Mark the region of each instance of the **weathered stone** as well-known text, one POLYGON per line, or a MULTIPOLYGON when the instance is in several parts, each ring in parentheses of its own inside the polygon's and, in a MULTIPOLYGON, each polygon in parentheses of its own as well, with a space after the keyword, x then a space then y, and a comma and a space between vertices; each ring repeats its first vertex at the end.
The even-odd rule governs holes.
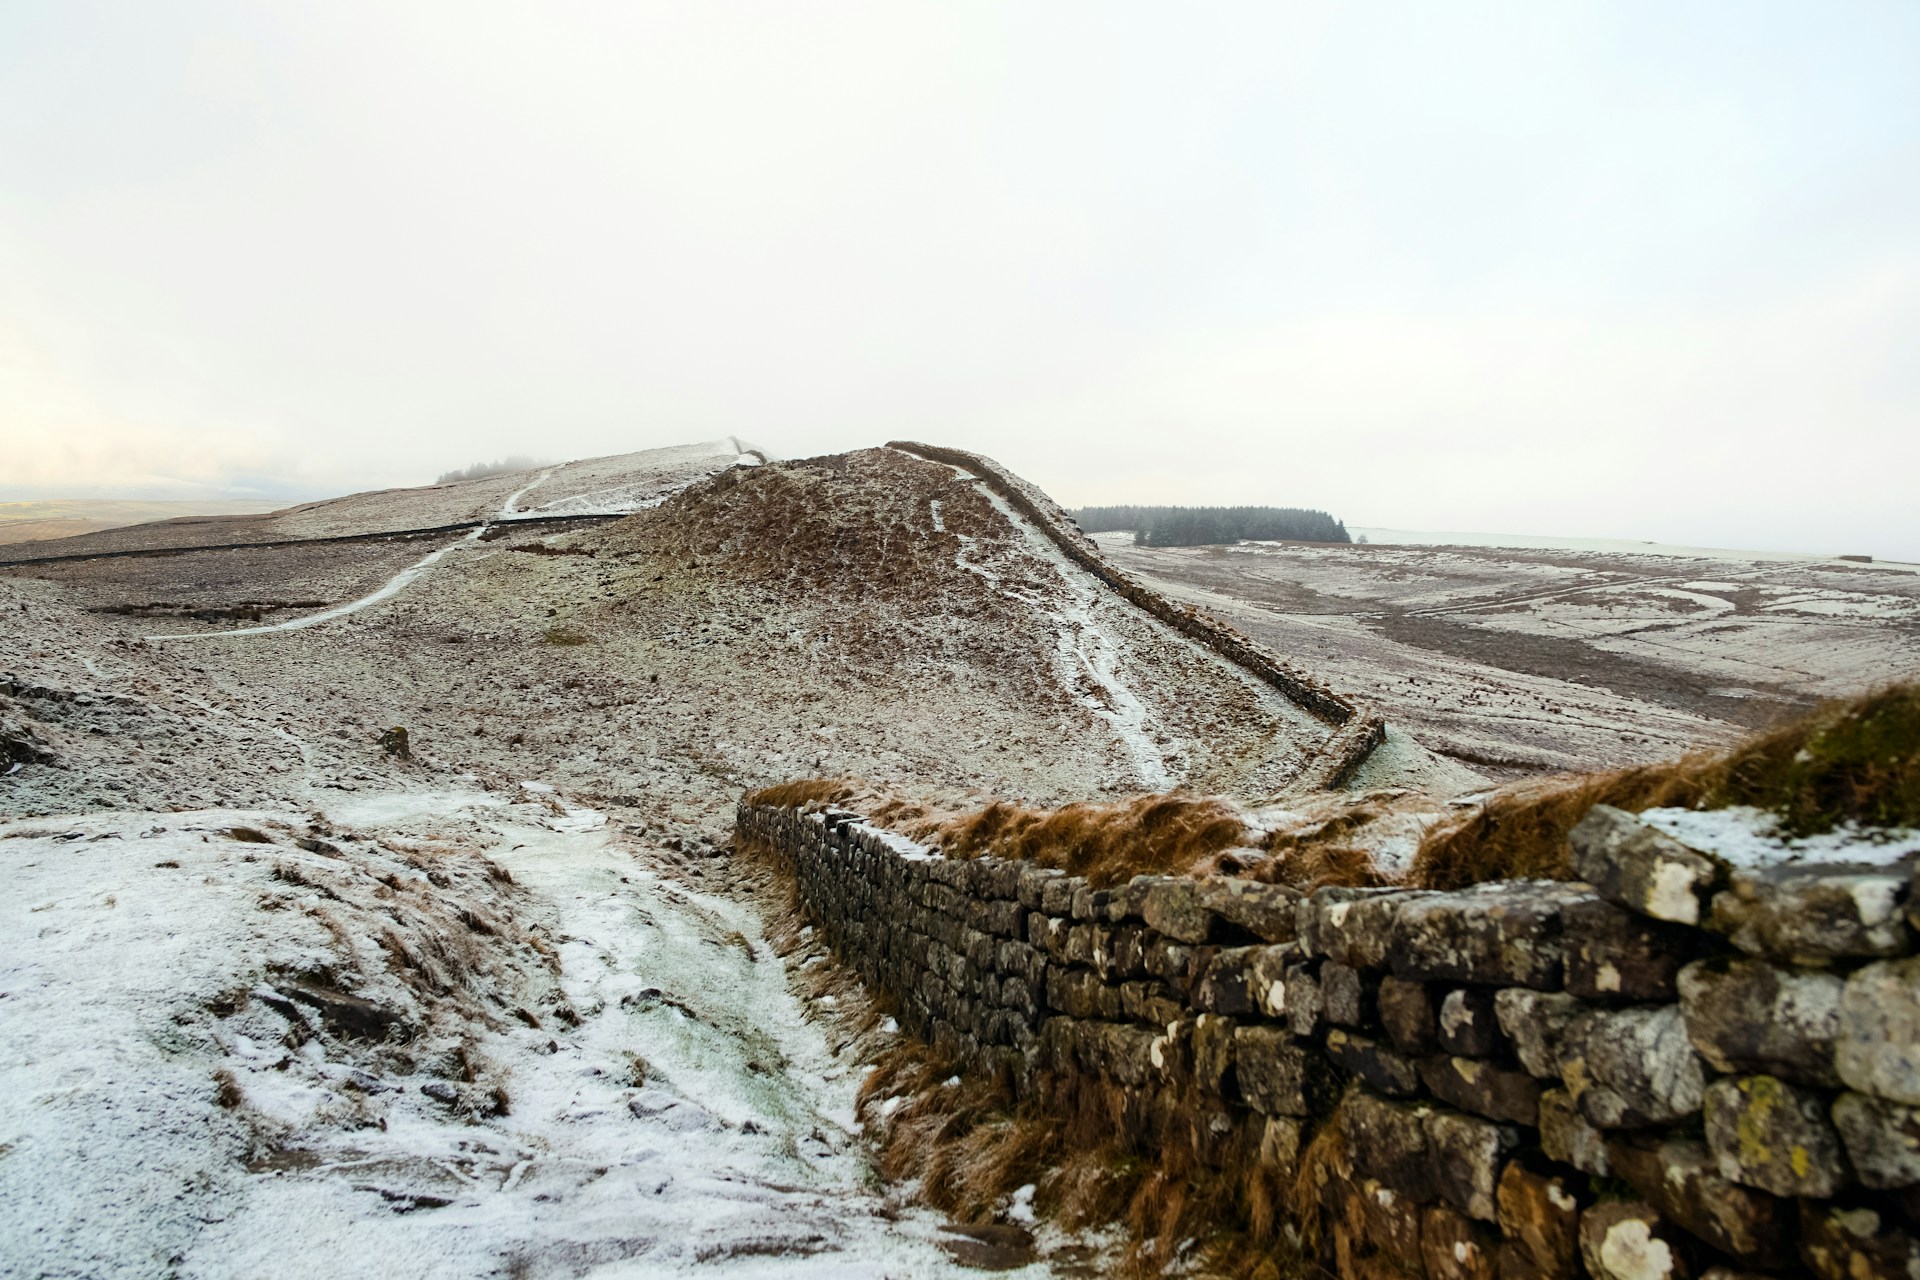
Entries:
POLYGON ((1849 1181, 1839 1135, 1830 1121, 1824 1097, 1767 1075, 1721 1078, 1708 1087, 1704 1102, 1705 1137, 1721 1177, 1780 1196, 1831 1197, 1849 1181))
POLYGON ((1193 1005, 1197 1010, 1240 1017, 1256 1011, 1252 979, 1252 971, 1258 949, 1252 947, 1223 948, 1215 953, 1202 972, 1193 992, 1193 1005))
POLYGON ((1334 1117, 1355 1173, 1375 1179, 1417 1202, 1429 1202, 1437 1196, 1427 1125, 1432 1109, 1418 1104, 1392 1102, 1362 1091, 1353 1091, 1343 1101, 1334 1117))
POLYGON ((1605 1134, 1585 1119, 1569 1091, 1562 1089, 1551 1089, 1542 1093, 1539 1103, 1539 1127, 1542 1149, 1548 1157, 1597 1177, 1609 1176, 1605 1134))
POLYGON ((1678 1005, 1610 1011, 1595 1010, 1579 1016, 1565 1030, 1558 1052, 1560 1074, 1588 1119, 1602 1128, 1626 1128, 1668 1123, 1698 1112, 1704 1097, 1705 1081, 1700 1062, 1693 1052, 1678 1005))
POLYGON ((1920 1185, 1920 1110, 1858 1093, 1842 1093, 1831 1106, 1831 1117, 1861 1182, 1870 1188, 1887 1189, 1920 1185))
POLYGON ((1350 1027, 1369 1026, 1374 1020, 1374 1004, 1372 986, 1360 971, 1336 961, 1329 961, 1322 965, 1320 973, 1320 987, 1325 1016, 1330 1023, 1350 1027))
POLYGON ((1144 945, 1141 962, 1145 971, 1171 984, 1175 990, 1184 994, 1193 980, 1192 968, 1197 954, 1194 948, 1162 938, 1155 938, 1144 945))
POLYGON ((1436 1187, 1441 1196, 1467 1215, 1490 1223, 1497 1217, 1496 1186, 1505 1155, 1519 1144, 1519 1135, 1515 1129, 1454 1111, 1434 1108, 1424 1118, 1433 1163, 1436 1187))
POLYGON ((1723 865, 1623 811, 1606 805, 1594 805, 1569 835, 1574 873, 1593 887, 1606 900, 1652 918, 1690 925, 1700 924, 1712 892, 1724 879, 1723 865))
POLYGON ((1497 1218, 1502 1234, 1519 1248, 1529 1266, 1521 1273, 1545 1280, 1572 1280, 1580 1274, 1579 1226, 1581 1205, 1572 1180, 1561 1172, 1540 1168, 1522 1159, 1510 1160, 1501 1174, 1496 1190, 1497 1218))
POLYGON ((1059 918, 1071 917, 1072 905, 1076 893, 1087 884, 1082 877, 1062 876, 1045 881, 1040 887, 1041 899, 1039 910, 1048 916, 1059 918))
POLYGON ((1835 1070, 1846 1085, 1859 1092, 1910 1105, 1920 1105, 1920 958, 1870 963, 1848 978, 1841 998, 1835 1052, 1835 1070))
POLYGON ((1311 1116, 1326 1093, 1329 1080, 1322 1057, 1310 1048, 1300 1046, 1285 1029, 1261 1026, 1241 1027, 1234 1030, 1233 1058, 1241 1097, 1252 1107, 1266 1115, 1311 1116))
POLYGON ((1295 1035, 1305 1037, 1313 1035, 1320 1020, 1323 1007, 1321 986, 1311 965, 1299 964, 1288 967, 1285 988, 1287 1005, 1286 1014, 1288 1025, 1295 1035))
POLYGON ((1423 1212, 1421 1223, 1421 1259, 1427 1276, 1436 1280, 1497 1280, 1499 1273, 1497 1267, 1498 1236, 1488 1228, 1444 1205, 1432 1205, 1423 1212))
POLYGON ((1303 897, 1298 891, 1284 885, 1260 883, 1229 876, 1212 876, 1201 880, 1200 905, 1231 926, 1244 930, 1269 943, 1289 943, 1297 938, 1297 908, 1303 897))
POLYGON ((1840 1031, 1841 979, 1829 973, 1790 971, 1756 959, 1715 959, 1691 963, 1681 971, 1677 983, 1689 1036, 1698 1053, 1718 1072, 1770 1074, 1805 1083, 1828 1086, 1840 1083, 1834 1069, 1835 1043, 1840 1031))
POLYGON ((1326 1054, 1334 1063, 1377 1091, 1392 1097, 1414 1097, 1420 1092, 1421 1079, 1414 1063, 1403 1055, 1371 1038, 1336 1029, 1329 1032, 1325 1041, 1326 1054))
POLYGON ((1558 1047, 1566 1027, 1590 1007, 1583 1002, 1565 993, 1539 992, 1524 988, 1505 988, 1495 994, 1496 1019, 1514 1047, 1516 1055, 1527 1073, 1543 1079, 1559 1079, 1558 1047))
POLYGON ((1064 873, 1056 869, 1040 867, 1029 864, 1021 864, 1019 870, 1016 885, 1016 899, 1030 912, 1043 910, 1045 889, 1049 883, 1061 879, 1064 873))
POLYGON ((1666 1001, 1674 999, 1677 971, 1700 952, 1701 935, 1689 927, 1653 920, 1601 899, 1569 904, 1562 916, 1565 933, 1565 986, 1568 993, 1585 998, 1666 1001))
POLYGON ((1203 1014, 1194 1020, 1191 1033, 1193 1064, 1196 1083, 1205 1094, 1217 1096, 1222 1094, 1227 1075, 1234 1065, 1234 1038, 1237 1025, 1233 1019, 1203 1014))
POLYGON ((1887 1221, 1874 1209, 1808 1204, 1803 1206, 1801 1257, 1817 1280, 1909 1280, 1920 1275, 1920 1241, 1887 1221))
POLYGON ((1530 1074, 1501 1067, 1485 1059, 1441 1055, 1421 1059, 1418 1064, 1419 1077, 1433 1097, 1489 1119, 1531 1126, 1537 1125, 1541 1086, 1530 1074))
POLYGON ((1366 1238, 1373 1247, 1391 1259, 1418 1257, 1421 1233, 1421 1205, 1375 1179, 1367 1178, 1355 1185, 1356 1201, 1366 1238))
POLYGON ((1142 907, 1142 916, 1149 927, 1178 942, 1196 944, 1207 942, 1215 930, 1217 918, 1201 904, 1199 884, 1193 878, 1165 877, 1154 881, 1145 891, 1142 907))
POLYGON ((1693 1274, 1686 1261, 1685 1246, 1675 1229, 1652 1206, 1634 1201, 1610 1201, 1594 1205, 1581 1214, 1579 1230, 1580 1251, 1592 1280, 1685 1280, 1693 1274))
POLYGON ((1249 975, 1249 985, 1257 1009, 1271 1018, 1286 1018, 1289 1014, 1289 992, 1286 980, 1287 971, 1297 955, 1294 946, 1284 944, 1255 948, 1249 975))
POLYGON ((1392 942, 1392 922, 1401 905, 1423 895, 1403 890, 1347 887, 1331 887, 1318 890, 1302 901, 1296 914, 1300 940, 1309 955, 1327 958, 1360 969, 1384 969, 1392 942))
POLYGON ((1747 953, 1796 964, 1820 964, 1835 958, 1897 956, 1911 949, 1912 937, 1900 908, 1907 877, 1901 870, 1853 865, 1811 867, 1790 864, 1732 871, 1726 889, 1714 896, 1708 926, 1747 953))
POLYGON ((1504 881, 1454 892, 1418 896, 1401 905, 1394 916, 1391 956, 1394 973, 1405 978, 1558 989, 1562 976, 1561 908, 1593 896, 1584 886, 1544 881, 1504 881))
POLYGON ((1303 1135, 1301 1123, 1295 1117, 1267 1116, 1262 1126, 1259 1150, 1259 1160, 1263 1167, 1277 1172, 1282 1179, 1291 1178, 1297 1169, 1303 1135))
POLYGON ((1377 994, 1379 1018, 1396 1047, 1404 1052, 1418 1055, 1432 1052, 1437 1044, 1437 1014, 1433 999, 1426 984, 1389 976, 1382 979, 1377 994))
POLYGON ((1485 989, 1457 988, 1447 993, 1439 1008, 1437 1020, 1439 1046, 1446 1053, 1469 1057, 1488 1057, 1498 1052, 1501 1047, 1493 994, 1485 989))
POLYGON ((1717 1249, 1745 1263, 1768 1267, 1783 1265, 1790 1258, 1791 1204, 1732 1182, 1720 1176, 1705 1145, 1695 1139, 1675 1138, 1657 1142, 1614 1140, 1608 1144, 1609 1162, 1615 1174, 1670 1220, 1717 1249))
POLYGON ((1105 922, 1108 903, 1113 896, 1111 890, 1095 888, 1083 882, 1073 892, 1071 915, 1077 921, 1094 921, 1105 922))

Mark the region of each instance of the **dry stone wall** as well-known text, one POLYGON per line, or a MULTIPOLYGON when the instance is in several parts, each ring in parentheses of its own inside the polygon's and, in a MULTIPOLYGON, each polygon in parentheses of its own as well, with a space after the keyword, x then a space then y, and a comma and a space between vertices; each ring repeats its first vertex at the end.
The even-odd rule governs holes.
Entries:
POLYGON ((1319 1200, 1323 1259, 1339 1276, 1709 1278, 1805 1274, 1825 1280, 1920 1278, 1920 913, 1908 866, 1836 864, 1756 871, 1730 867, 1619 811, 1597 806, 1574 834, 1578 883, 1511 881, 1456 892, 1331 888, 1308 894, 1226 878, 1142 877, 1110 891, 1024 862, 946 859, 846 812, 742 806, 737 831, 789 861, 804 905, 844 963, 897 1001, 905 1028, 1042 1093, 1069 1079, 1097 1079, 1126 1101, 1119 1123, 1142 1147, 1185 1142, 1203 1164, 1257 1161, 1280 1178, 1303 1169, 1319 1200))
POLYGON ((1114 567, 1076 525, 1048 496, 983 454, 914 442, 894 441, 888 447, 972 472, 1032 523, 1076 563, 1151 616, 1242 667, 1315 716, 1335 727, 1335 733, 1313 758, 1298 784, 1304 790, 1338 788, 1359 768, 1385 737, 1385 720, 1353 700, 1289 668, 1263 646, 1201 612, 1177 604, 1114 567))

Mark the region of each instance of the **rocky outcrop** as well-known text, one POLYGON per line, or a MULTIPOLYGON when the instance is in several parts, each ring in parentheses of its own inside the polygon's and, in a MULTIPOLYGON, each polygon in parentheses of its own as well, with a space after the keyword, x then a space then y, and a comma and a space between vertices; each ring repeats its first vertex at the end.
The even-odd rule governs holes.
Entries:
POLYGON ((1581 883, 1514 881, 1454 892, 1328 889, 1311 894, 1227 879, 1142 877, 1112 890, 1017 861, 951 861, 847 813, 742 807, 738 837, 770 846, 791 863, 802 901, 845 963, 897 1000, 905 1027, 1035 1091, 1073 1073, 1099 1077, 1127 1100, 1116 1126, 1146 1147, 1180 1136, 1204 1163, 1251 1159, 1318 1179, 1326 1263, 1340 1276, 1798 1276, 1875 1280, 1920 1274, 1920 994, 1908 867, 1805 866, 1783 876, 1734 868, 1619 811, 1597 811, 1574 834, 1581 883), (1311 1145, 1326 1168, 1295 1170, 1316 1133, 1339 1139, 1311 1145))

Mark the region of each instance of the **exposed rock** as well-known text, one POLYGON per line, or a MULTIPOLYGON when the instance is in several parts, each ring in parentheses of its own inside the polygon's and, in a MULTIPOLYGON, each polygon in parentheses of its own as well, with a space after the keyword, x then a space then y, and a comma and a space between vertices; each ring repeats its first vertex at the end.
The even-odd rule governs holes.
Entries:
POLYGON ((1421 1219, 1421 1258, 1427 1276, 1436 1280, 1496 1280, 1499 1237, 1489 1228, 1443 1205, 1433 1205, 1424 1210, 1421 1219))
POLYGON ((1694 1139, 1675 1138, 1658 1142, 1610 1141, 1609 1161, 1614 1173, 1669 1219, 1718 1250, 1746 1263, 1766 1268, 1782 1265, 1791 1257, 1791 1204, 1722 1178, 1704 1144, 1694 1139))
POLYGON ((1884 1219, 1872 1208, 1850 1208, 1809 1204, 1802 1213, 1801 1257, 1817 1280, 1909 1280, 1920 1275, 1920 1241, 1884 1219))
POLYGON ((1496 993, 1494 1002, 1497 1021, 1511 1042, 1524 1069, 1538 1078, 1556 1080, 1560 1077, 1557 1056, 1559 1043, 1567 1026, 1591 1006, 1565 993, 1539 992, 1524 988, 1505 988, 1496 993))
POLYGON ((1920 958, 1872 963, 1853 974, 1847 981, 1841 999, 1834 1065, 1841 1080, 1857 1091, 1909 1105, 1920 1105, 1920 958))
POLYGON ((1490 1119, 1530 1126, 1537 1125, 1541 1086, 1530 1074, 1500 1066, 1487 1060, 1455 1056, 1435 1056, 1421 1059, 1418 1065, 1420 1079, 1435 1098, 1490 1119))
POLYGON ((1722 1078, 1707 1089, 1704 1106, 1706 1141, 1722 1177, 1781 1196, 1830 1197, 1849 1182, 1839 1134, 1829 1119, 1824 1097, 1767 1075, 1722 1078))
POLYGON ((1447 1053, 1470 1057, 1486 1057, 1497 1053, 1501 1046, 1493 994, 1485 989, 1458 988, 1449 992, 1442 1001, 1437 1018, 1439 1046, 1447 1053))
POLYGON ((1674 998, 1676 973, 1701 950, 1701 935, 1691 928, 1651 919, 1598 899, 1568 904, 1562 915, 1565 938, 1565 987, 1568 992, 1585 998, 1666 1001, 1674 998))
POLYGON ((1706 1080, 1691 1046, 1678 1005, 1610 1011, 1591 1011, 1575 1019, 1565 1031, 1557 1054, 1561 1075, 1588 1120, 1603 1128, 1639 1127, 1674 1122, 1700 1110, 1706 1080))
POLYGON ((394 726, 384 731, 379 735, 378 744, 385 753, 399 759, 406 760, 411 758, 409 735, 408 730, 401 726, 394 726))
POLYGON ((1539 1101, 1539 1127, 1542 1149, 1548 1157, 1594 1176, 1603 1177, 1610 1173, 1604 1132, 1585 1119, 1571 1093, 1563 1089, 1553 1089, 1543 1092, 1539 1101))
POLYGON ((1522 1252, 1526 1266, 1521 1273, 1547 1280, 1572 1280, 1580 1274, 1579 1245, 1580 1201, 1571 1180, 1564 1173, 1538 1168, 1521 1159, 1510 1160, 1500 1177, 1496 1192, 1498 1222, 1503 1235, 1522 1252))
POLYGON ((1651 1205, 1634 1201, 1610 1201, 1591 1206, 1581 1216, 1579 1230, 1580 1250, 1589 1274, 1596 1280, 1684 1280, 1694 1274, 1687 1264, 1685 1248, 1674 1230, 1651 1205))
POLYGON ((1714 896, 1709 926, 1747 953, 1799 964, 1818 964, 1842 957, 1889 957, 1909 952, 1913 940, 1900 908, 1908 880, 1904 870, 1855 865, 1812 867, 1790 864, 1733 871, 1725 890, 1714 896))
POLYGON ((1389 976, 1382 979, 1377 994, 1380 1021, 1397 1048, 1404 1052, 1418 1055, 1432 1052, 1437 1046, 1437 1016, 1434 1002, 1426 984, 1389 976))
POLYGON ((1868 1187, 1884 1189, 1920 1185, 1920 1110, 1858 1093, 1843 1093, 1834 1101, 1830 1114, 1860 1181, 1868 1187))
POLYGON ((1433 1162, 1435 1182, 1440 1196, 1471 1217, 1491 1222, 1497 1217, 1496 1191, 1497 1181, 1506 1153, 1518 1145, 1519 1135, 1513 1128, 1452 1111, 1432 1109, 1424 1119, 1433 1162))
POLYGON ((1573 871, 1608 901, 1655 919, 1691 925, 1700 923, 1712 892, 1725 876, 1720 863, 1617 808, 1596 803, 1569 835, 1573 871))
POLYGON ((1694 962, 1680 972, 1678 986, 1689 1037, 1699 1054, 1719 1072, 1771 1074, 1803 1083, 1830 1086, 1840 1083, 1834 1067, 1835 1044, 1841 1027, 1842 980, 1830 973, 1789 971, 1760 960, 1718 959, 1694 962))
POLYGON ((1561 908, 1593 896, 1587 887, 1547 881, 1508 881, 1415 898, 1402 904, 1395 915, 1391 952, 1394 973, 1405 978, 1558 989, 1562 976, 1561 908))

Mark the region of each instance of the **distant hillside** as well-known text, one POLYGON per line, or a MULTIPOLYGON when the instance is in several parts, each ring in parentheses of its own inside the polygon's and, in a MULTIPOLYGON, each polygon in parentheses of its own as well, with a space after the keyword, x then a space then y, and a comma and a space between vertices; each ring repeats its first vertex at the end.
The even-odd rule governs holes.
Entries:
POLYGON ((284 504, 270 501, 194 500, 112 500, 67 499, 8 502, 0 503, 0 544, 56 539, 144 523, 186 516, 255 514, 270 512, 284 504))
POLYGON ((1107 506, 1083 508, 1073 514, 1084 532, 1134 531, 1136 545, 1158 546, 1229 545, 1242 540, 1347 543, 1352 541, 1343 523, 1323 511, 1265 506, 1229 507, 1107 506))

